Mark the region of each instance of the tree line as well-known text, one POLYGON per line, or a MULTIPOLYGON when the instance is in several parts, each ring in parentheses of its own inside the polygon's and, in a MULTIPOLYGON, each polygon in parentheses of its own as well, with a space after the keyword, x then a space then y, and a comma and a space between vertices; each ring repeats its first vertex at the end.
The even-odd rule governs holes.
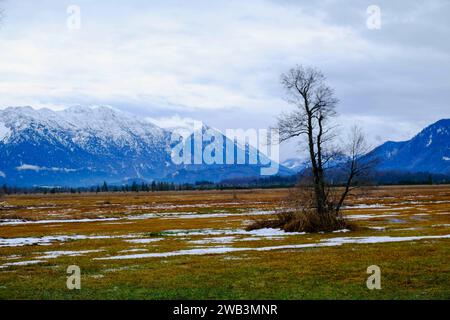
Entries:
MULTIPOLYGON (((198 181, 194 183, 153 182, 149 183, 142 183, 134 182, 130 184, 120 185, 109 184, 105 182, 101 184, 88 187, 22 187, 10 186, 3 184, 0 188, 0 196, 6 194, 26 194, 41 193, 45 194, 66 193, 87 193, 122 192, 145 192, 168 191, 207 190, 251 189, 254 188, 290 188, 298 184, 302 177, 302 173, 296 175, 286 176, 253 177, 239 178, 226 180, 216 183, 209 181, 198 181)), ((385 171, 383 172, 375 172, 371 178, 373 185, 389 185, 446 184, 450 183, 450 176, 442 174, 434 174, 426 172, 413 173, 397 171, 385 171)), ((333 175, 333 186, 344 186, 344 181, 333 175)))
POLYGON ((194 183, 181 183, 154 181, 150 183, 144 182, 134 182, 130 184, 119 185, 113 184, 108 184, 106 181, 101 184, 88 187, 72 187, 68 186, 52 187, 42 187, 38 186, 32 187, 21 187, 4 185, 0 187, 0 195, 5 194, 37 194, 78 193, 94 193, 117 192, 146 192, 169 191, 207 190, 249 189, 252 188, 277 188, 290 187, 294 186, 297 180, 297 176, 282 177, 274 176, 275 177, 253 178, 245 178, 230 180, 226 180, 218 183, 209 181, 198 181, 194 183))

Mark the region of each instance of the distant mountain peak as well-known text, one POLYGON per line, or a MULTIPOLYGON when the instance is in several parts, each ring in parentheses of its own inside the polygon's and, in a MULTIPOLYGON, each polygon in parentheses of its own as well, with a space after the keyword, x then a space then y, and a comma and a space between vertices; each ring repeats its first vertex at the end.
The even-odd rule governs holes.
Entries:
POLYGON ((450 157, 450 119, 441 119, 425 128, 413 138, 407 141, 397 142, 388 141, 376 148, 368 154, 368 157, 377 158, 380 162, 378 170, 393 170, 415 172, 445 173, 450 173, 450 161, 445 160, 450 157))

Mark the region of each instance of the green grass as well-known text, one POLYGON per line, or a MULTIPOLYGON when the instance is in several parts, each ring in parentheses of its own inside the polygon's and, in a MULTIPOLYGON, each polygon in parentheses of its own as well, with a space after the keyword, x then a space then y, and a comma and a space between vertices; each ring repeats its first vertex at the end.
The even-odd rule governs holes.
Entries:
POLYGON ((77 259, 82 271, 82 289, 71 291, 66 288, 66 275, 64 265, 69 265, 74 258, 59 258, 58 268, 51 268, 52 263, 37 266, 17 267, 14 278, 0 272, 0 299, 450 299, 450 268, 448 262, 450 251, 447 241, 419 241, 411 243, 396 243, 372 245, 346 245, 339 247, 272 252, 245 252, 228 255, 240 259, 232 260, 225 260, 223 255, 195 256, 184 256, 161 259, 126 260, 102 265, 85 258, 77 259), (367 266, 377 264, 381 269, 382 290, 370 290, 366 288, 367 266), (104 272, 112 268, 118 268, 118 271, 104 272), (103 278, 91 277, 102 273, 103 278))
MULTIPOLYGON (((450 239, 442 239, 372 244, 348 244, 340 246, 289 250, 247 251, 213 255, 199 255, 119 260, 95 260, 95 258, 127 254, 119 251, 139 248, 146 249, 145 253, 168 252, 202 247, 225 246, 250 248, 291 244, 315 243, 324 239, 337 237, 449 235, 450 186, 424 187, 380 188, 363 203, 381 203, 393 210, 371 208, 345 211, 348 215, 399 213, 403 222, 399 224, 388 217, 378 217, 366 220, 355 220, 360 228, 354 232, 297 235, 276 239, 259 239, 255 241, 238 241, 226 244, 193 244, 191 240, 203 240, 211 236, 188 234, 178 237, 166 231, 178 229, 193 231, 206 228, 219 229, 243 229, 252 216, 245 216, 246 211, 258 204, 259 210, 274 210, 286 196, 287 190, 256 190, 244 193, 237 192, 239 203, 232 199, 232 193, 216 192, 167 193, 130 195, 126 194, 106 195, 110 203, 119 205, 106 205, 100 209, 95 204, 100 201, 104 202, 105 195, 16 196, 5 199, 17 208, 0 211, 0 218, 55 219, 54 213, 60 214, 56 219, 107 217, 130 211, 129 205, 153 204, 201 204, 202 213, 221 211, 237 213, 233 216, 183 219, 151 218, 116 224, 101 222, 36 224, 0 227, 0 238, 34 237, 67 234, 106 235, 139 235, 146 238, 164 238, 160 241, 143 244, 130 243, 121 238, 55 242, 46 246, 0 247, 0 267, 12 262, 33 260, 49 251, 103 250, 80 256, 61 256, 36 265, 20 266, 7 266, 0 269, 0 299, 450 299, 450 239), (370 290, 366 288, 367 268, 370 264, 381 267, 381 290, 370 290), (75 264, 81 267, 81 290, 66 289, 67 267, 75 264), (52 203, 52 209, 27 210, 22 206, 37 206, 52 203), (403 203, 411 199, 420 202, 413 205, 403 203), (369 227, 386 227, 386 230, 376 230, 369 227), (75 212, 66 212, 66 208, 73 208, 75 212)), ((127 214, 152 213, 160 210, 139 210, 127 214)), ((236 235, 234 239, 242 239, 248 235, 236 235)), ((180 212, 192 210, 183 208, 180 212)))

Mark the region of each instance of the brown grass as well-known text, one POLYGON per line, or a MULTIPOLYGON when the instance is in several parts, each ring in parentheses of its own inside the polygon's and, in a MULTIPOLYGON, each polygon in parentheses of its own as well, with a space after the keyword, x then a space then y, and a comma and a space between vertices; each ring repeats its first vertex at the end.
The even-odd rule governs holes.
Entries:
POLYGON ((246 228, 249 231, 264 228, 278 228, 288 232, 305 232, 309 233, 322 232, 330 232, 338 230, 346 229, 354 231, 356 230, 356 225, 348 221, 341 216, 338 216, 333 213, 328 213, 323 215, 319 215, 312 210, 304 210, 299 212, 282 212, 278 214, 274 218, 255 220, 246 228))
POLYGON ((255 220, 247 227, 247 231, 264 228, 278 228, 288 232, 305 232, 309 233, 326 232, 330 232, 345 229, 352 230, 356 230, 356 226, 346 220, 342 214, 337 214, 332 207, 328 211, 321 214, 318 213, 315 206, 315 198, 314 191, 311 187, 305 186, 299 186, 290 190, 283 204, 283 210, 274 217, 255 220))
POLYGON ((11 266, 0 269, 0 299, 24 298, 57 299, 108 299, 112 298, 145 299, 199 298, 220 299, 291 299, 308 298, 397 299, 450 298, 450 271, 448 262, 450 239, 441 239, 375 244, 347 244, 335 247, 319 247, 304 249, 264 251, 243 251, 216 255, 114 260, 95 260, 95 258, 127 254, 121 250, 141 249, 143 253, 167 252, 217 246, 249 248, 317 243, 335 237, 342 237, 446 235, 450 233, 450 186, 403 186, 377 188, 368 195, 349 198, 349 205, 342 214, 358 226, 358 230, 344 234, 314 233, 255 239, 244 234, 234 236, 235 241, 227 244, 217 243, 196 244, 191 241, 215 239, 218 235, 188 235, 176 237, 165 235, 167 230, 232 229, 245 229, 253 211, 279 212, 265 217, 271 217, 270 221, 282 219, 285 223, 302 223, 300 217, 284 205, 289 195, 288 189, 178 192, 42 195, 13 195, 4 197, 4 210, 0 210, 0 219, 16 218, 30 220, 78 219, 82 217, 100 218, 164 212, 233 213, 228 216, 194 217, 187 219, 172 217, 98 222, 1 225, 0 238, 36 237, 66 235, 90 235, 152 237, 164 238, 160 241, 140 244, 127 242, 127 238, 97 239, 55 242, 45 246, 0 247, 0 265, 13 262, 34 260, 50 251, 103 250, 79 256, 61 256, 38 264, 11 266), (82 290, 78 292, 68 291, 65 286, 67 265, 80 265, 82 272, 82 290), (365 285, 367 265, 378 264, 382 269, 382 291, 368 290, 365 285), (367 219, 356 216, 372 216, 367 219))

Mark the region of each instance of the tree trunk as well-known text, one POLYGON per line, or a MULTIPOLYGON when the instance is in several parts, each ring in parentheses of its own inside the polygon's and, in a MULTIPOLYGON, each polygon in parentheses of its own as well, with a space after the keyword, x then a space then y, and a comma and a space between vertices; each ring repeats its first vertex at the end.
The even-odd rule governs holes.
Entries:
MULTIPOLYGON (((326 209, 326 202, 325 191, 323 187, 324 186, 322 165, 318 163, 315 152, 313 134, 312 116, 308 109, 307 104, 306 107, 308 114, 308 140, 309 150, 312 167, 313 179, 314 191, 316 200, 317 210, 318 214, 321 215, 325 213, 326 209)), ((317 147, 321 148, 320 143, 317 147)))

